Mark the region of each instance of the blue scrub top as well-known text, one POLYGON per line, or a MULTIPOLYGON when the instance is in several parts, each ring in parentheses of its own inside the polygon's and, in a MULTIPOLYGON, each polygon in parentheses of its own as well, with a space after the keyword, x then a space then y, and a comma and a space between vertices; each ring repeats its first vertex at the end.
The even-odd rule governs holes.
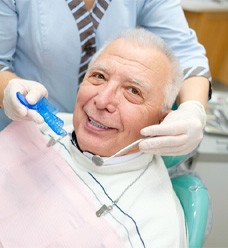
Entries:
MULTIPOLYGON (((78 72, 80 64, 81 52, 81 47, 78 28, 76 22, 66 1, 62 0, 50 0, 46 1, 28 0, 0 0, 0 70, 11 70, 19 76, 26 79, 40 82, 46 87, 49 93, 49 99, 60 111, 67 112, 73 112, 78 86, 78 72)), ((209 70, 207 58, 205 56, 205 50, 197 41, 194 31, 190 30, 184 17, 183 11, 180 5, 180 1, 174 0, 106 0, 109 5, 102 18, 95 32, 96 36, 96 44, 97 50, 108 40, 112 38, 124 30, 138 26, 141 26, 155 33, 164 39, 169 45, 180 60, 183 70, 191 68, 190 71, 195 71, 196 67, 202 69, 197 72, 198 75, 208 74, 209 70)), ((0 131, 9 121, 4 114, 3 110, 0 110, 0 131)), ((99 8, 99 0, 94 3, 99 8)))

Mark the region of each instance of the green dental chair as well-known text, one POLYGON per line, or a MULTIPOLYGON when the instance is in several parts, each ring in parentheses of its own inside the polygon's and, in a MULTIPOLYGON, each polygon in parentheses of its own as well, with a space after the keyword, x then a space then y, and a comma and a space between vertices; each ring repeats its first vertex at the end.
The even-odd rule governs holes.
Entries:
MULTIPOLYGON (((201 248, 203 245, 208 216, 208 212, 209 200, 208 192, 203 183, 199 178, 193 175, 181 175, 171 179, 174 190, 181 203, 184 213, 186 222, 187 232, 188 236, 189 248, 201 248)), ((169 157, 171 156, 162 156, 163 159, 167 168, 169 168, 180 163, 185 159, 185 156, 169 157)))

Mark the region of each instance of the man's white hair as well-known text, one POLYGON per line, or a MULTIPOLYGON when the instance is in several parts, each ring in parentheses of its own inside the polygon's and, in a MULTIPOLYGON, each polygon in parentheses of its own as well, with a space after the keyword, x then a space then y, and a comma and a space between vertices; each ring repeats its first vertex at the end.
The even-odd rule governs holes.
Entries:
POLYGON ((133 43, 141 47, 156 49, 166 56, 166 57, 170 63, 171 69, 171 73, 170 78, 166 84, 164 88, 164 100, 162 108, 166 108, 170 109, 175 101, 180 89, 182 82, 183 78, 183 74, 178 60, 172 51, 168 46, 163 39, 149 31, 142 28, 136 28, 125 31, 118 36, 111 40, 106 43, 93 57, 89 65, 89 68, 103 51, 111 42, 120 39, 124 39, 131 43, 133 43))

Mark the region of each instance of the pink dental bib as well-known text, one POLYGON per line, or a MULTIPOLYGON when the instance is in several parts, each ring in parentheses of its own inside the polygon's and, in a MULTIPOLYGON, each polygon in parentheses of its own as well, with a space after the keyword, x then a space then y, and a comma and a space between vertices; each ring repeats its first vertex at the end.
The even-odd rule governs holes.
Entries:
POLYGON ((111 225, 103 218, 97 218, 95 213, 98 209, 94 205, 94 198, 77 177, 72 169, 58 153, 51 147, 47 147, 47 142, 35 124, 31 122, 13 122, 0 133, 0 247, 9 248, 69 248, 124 247, 123 243, 111 225))

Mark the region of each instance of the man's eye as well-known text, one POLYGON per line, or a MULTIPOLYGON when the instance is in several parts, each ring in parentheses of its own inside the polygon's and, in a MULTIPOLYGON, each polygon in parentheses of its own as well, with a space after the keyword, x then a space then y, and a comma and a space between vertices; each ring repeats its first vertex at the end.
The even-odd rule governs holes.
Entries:
POLYGON ((136 88, 134 87, 130 87, 129 90, 132 94, 136 95, 140 95, 140 91, 136 88))
POLYGON ((141 104, 144 100, 144 98, 141 90, 136 87, 128 86, 130 87, 127 87, 124 94, 126 99, 130 102, 136 104, 141 104))
POLYGON ((89 82, 94 85, 98 85, 103 84, 106 80, 106 78, 104 74, 100 72, 95 71, 93 72, 88 73, 87 77, 86 75, 86 80, 89 82))
POLYGON ((105 79, 104 75, 100 73, 96 73, 94 76, 98 79, 100 79, 104 80, 105 79))

